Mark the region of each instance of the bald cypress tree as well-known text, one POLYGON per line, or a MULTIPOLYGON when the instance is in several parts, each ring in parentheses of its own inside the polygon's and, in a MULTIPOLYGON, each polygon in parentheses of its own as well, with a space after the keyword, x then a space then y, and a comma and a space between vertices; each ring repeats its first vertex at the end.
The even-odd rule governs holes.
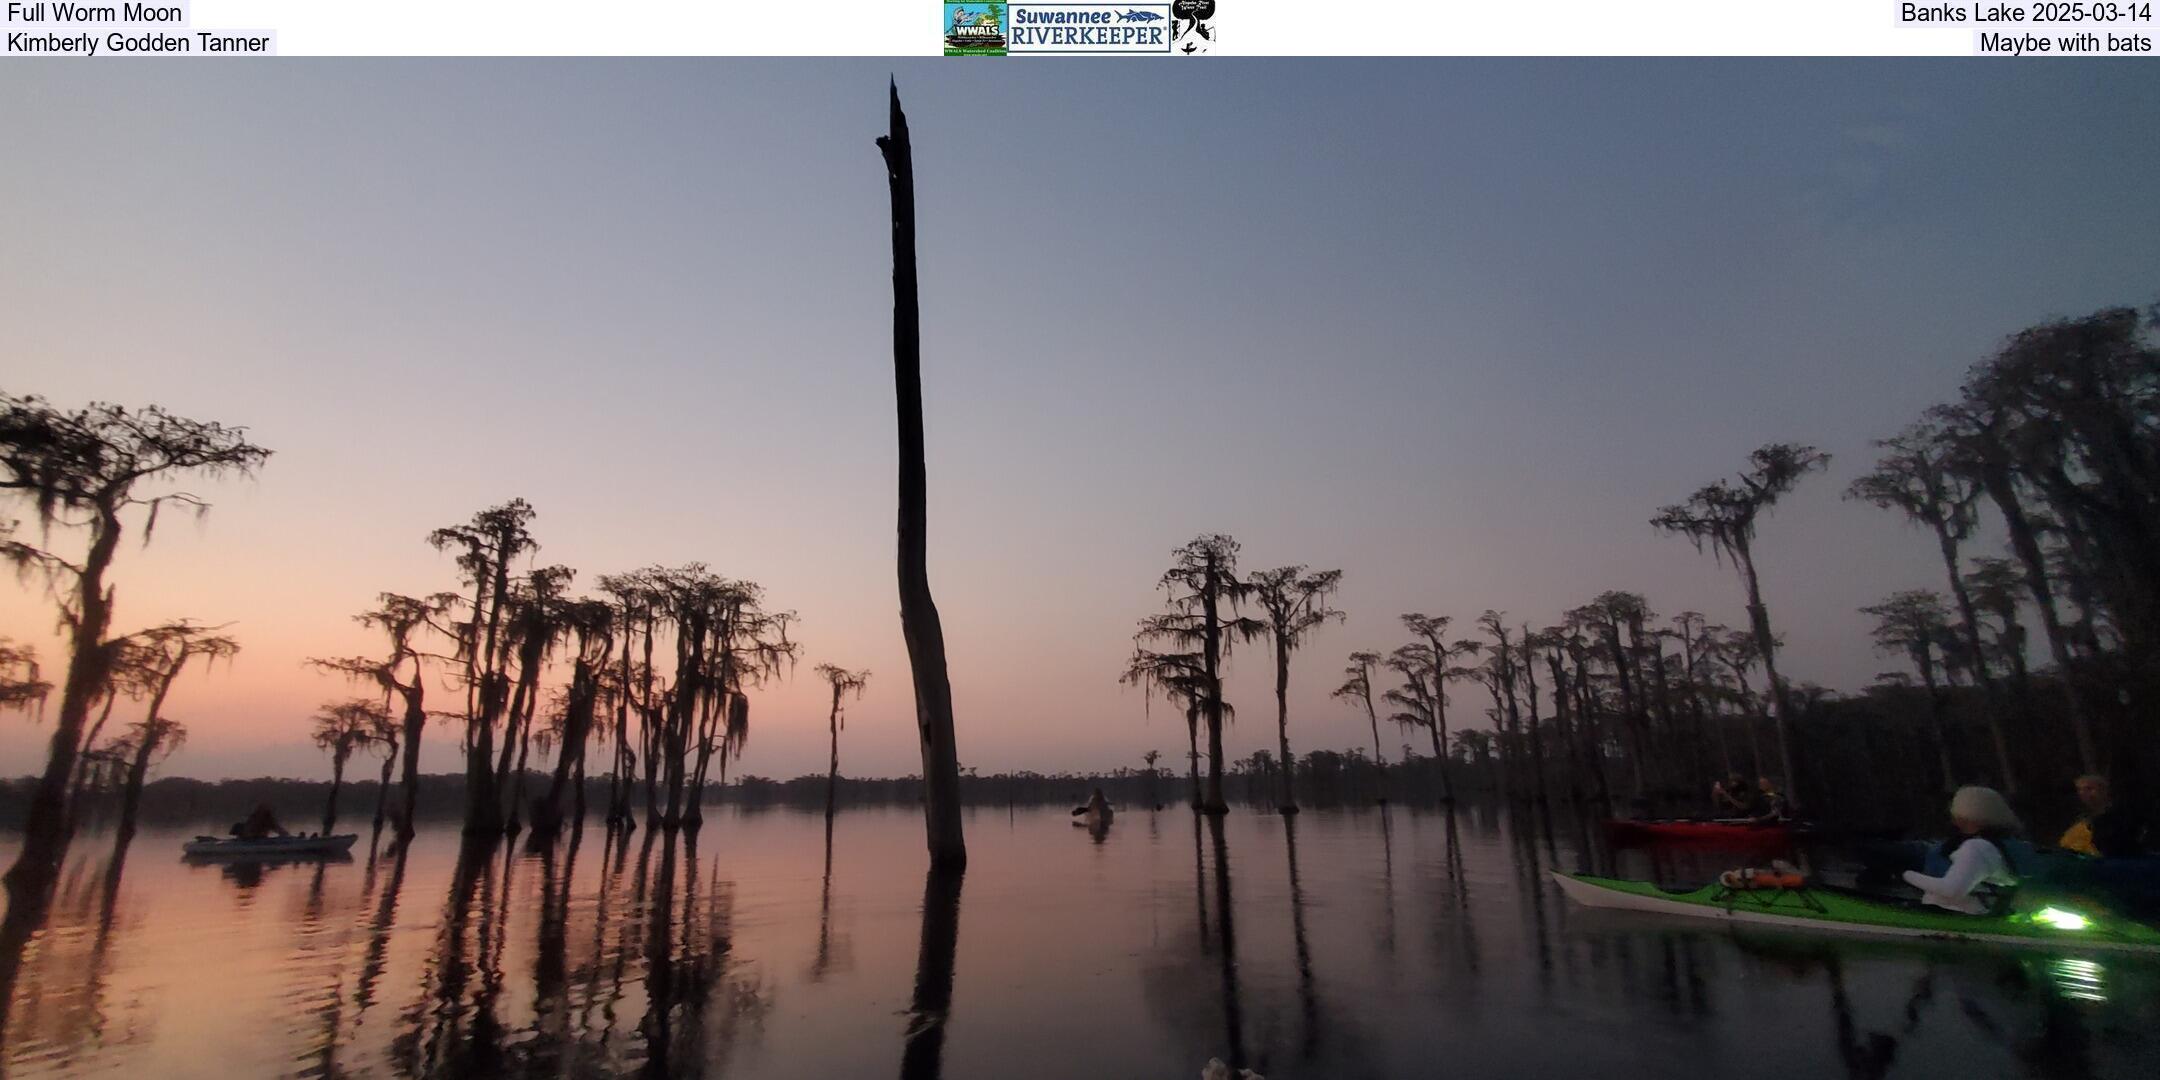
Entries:
POLYGON ((1762 594, 1753 552, 1759 520, 1808 473, 1826 468, 1830 456, 1808 445, 1772 443, 1751 452, 1748 465, 1733 480, 1717 480, 1697 490, 1684 502, 1663 507, 1651 521, 1652 526, 1688 538, 1699 551, 1707 549, 1721 560, 1730 559, 1743 581, 1752 631, 1767 678, 1775 714, 1781 764, 1787 794, 1796 805, 1800 800, 1789 693, 1776 668, 1776 641, 1762 594))
POLYGON ((1308 571, 1305 566, 1297 565, 1256 572, 1252 577, 1253 596, 1264 615, 1276 662, 1275 694, 1278 707, 1278 732, 1282 766, 1279 773, 1278 811, 1287 814, 1297 812, 1293 778, 1295 760, 1287 735, 1287 696, 1290 654, 1307 640, 1312 632, 1329 621, 1341 621, 1343 613, 1328 606, 1328 600, 1341 584, 1341 570, 1308 571))
POLYGON ((133 532, 147 545, 162 511, 171 507, 204 514, 209 504, 192 493, 169 489, 168 485, 190 479, 252 474, 268 460, 270 451, 249 441, 245 429, 175 416, 156 406, 134 409, 102 403, 75 410, 57 408, 38 397, 0 394, 0 494, 29 510, 43 537, 80 536, 81 550, 73 553, 17 539, 12 532, 0 538, 0 557, 45 582, 57 603, 69 657, 45 766, 31 792, 19 855, 5 876, 10 922, 30 925, 42 920, 67 843, 67 794, 92 704, 108 695, 119 643, 109 635, 117 593, 108 576, 122 539, 133 532))
POLYGON ((1236 643, 1253 641, 1268 632, 1265 622, 1238 614, 1241 606, 1252 597, 1253 587, 1240 578, 1237 565, 1238 543, 1226 535, 1207 533, 1173 551, 1173 564, 1157 582, 1167 595, 1167 611, 1142 619, 1135 641, 1171 644, 1179 651, 1155 655, 1190 655, 1196 664, 1188 677, 1207 731, 1209 768, 1200 808, 1207 814, 1227 813, 1222 783, 1225 766, 1222 737, 1227 715, 1222 690, 1223 667, 1236 643))
POLYGON ((854 671, 828 663, 817 665, 816 672, 828 682, 831 694, 828 722, 830 742, 830 752, 826 801, 826 814, 831 815, 836 810, 836 790, 838 774, 838 735, 845 725, 843 699, 851 694, 859 698, 866 690, 870 672, 866 670, 854 671))
POLYGON ((466 523, 434 530, 426 539, 439 550, 453 552, 472 593, 467 619, 458 634, 458 659, 462 662, 466 692, 466 833, 476 835, 499 834, 503 824, 492 759, 495 735, 509 707, 510 685, 507 669, 511 647, 503 624, 509 599, 513 563, 538 547, 528 528, 536 513, 524 499, 516 499, 477 513, 466 523))
POLYGON ((1923 421, 1891 438, 1875 442, 1884 453, 1872 470, 1851 483, 1846 496, 1899 512, 1930 530, 1943 560, 1972 674, 1984 691, 1982 706, 1992 739, 2003 790, 2015 796, 2020 786, 2001 712, 2002 703, 1981 634, 1979 614, 1964 575, 1960 549, 1976 527, 1974 505, 1980 491, 1953 468, 1954 448, 1938 424, 1923 421))
POLYGON ((1374 668, 1383 662, 1380 654, 1368 651, 1357 651, 1348 655, 1349 663, 1344 669, 1344 680, 1330 695, 1363 707, 1368 717, 1374 749, 1374 759, 1381 778, 1380 791, 1377 801, 1384 804, 1388 801, 1387 775, 1388 761, 1380 740, 1372 679, 1374 668))
MULTIPOLYGON (((310 659, 311 665, 381 689, 386 714, 394 698, 400 706, 394 754, 402 765, 400 808, 392 823, 396 837, 408 840, 414 833, 413 818, 417 803, 419 753, 427 716, 421 635, 427 632, 451 633, 441 622, 458 602, 456 594, 440 593, 421 598, 386 592, 379 595, 377 607, 354 616, 355 621, 383 632, 389 648, 380 659, 368 656, 310 659)), ((390 763, 386 759, 385 784, 390 763)))

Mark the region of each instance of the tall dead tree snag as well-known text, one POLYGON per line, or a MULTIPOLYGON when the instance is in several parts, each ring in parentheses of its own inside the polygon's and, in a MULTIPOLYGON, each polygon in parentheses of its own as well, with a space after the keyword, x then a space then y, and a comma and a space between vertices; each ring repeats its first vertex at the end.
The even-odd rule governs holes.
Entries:
POLYGON ((920 368, 920 330, 915 248, 914 180, 907 122, 894 83, 889 90, 889 134, 876 140, 886 165, 890 190, 894 301, 893 341, 899 439, 898 579, 903 629, 914 683, 923 770, 927 837, 933 868, 957 869, 965 865, 966 857, 959 803, 959 780, 951 697, 942 629, 927 577, 926 473, 920 368))

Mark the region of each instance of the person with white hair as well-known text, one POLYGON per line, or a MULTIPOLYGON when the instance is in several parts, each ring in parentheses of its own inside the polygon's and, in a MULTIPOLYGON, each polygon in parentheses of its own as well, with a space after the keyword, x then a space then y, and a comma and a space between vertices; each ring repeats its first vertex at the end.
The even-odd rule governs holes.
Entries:
POLYGON ((1944 875, 1934 876, 1915 871, 1904 872, 1904 880, 1920 890, 1925 904, 1967 914, 1988 914, 1987 904, 1975 893, 1984 886, 2007 888, 2018 884, 2003 851, 2004 842, 2021 829, 2020 820, 2001 794, 1990 787, 1966 786, 1955 792, 1950 805, 1951 816, 1959 834, 1944 849, 1950 863, 1944 875))

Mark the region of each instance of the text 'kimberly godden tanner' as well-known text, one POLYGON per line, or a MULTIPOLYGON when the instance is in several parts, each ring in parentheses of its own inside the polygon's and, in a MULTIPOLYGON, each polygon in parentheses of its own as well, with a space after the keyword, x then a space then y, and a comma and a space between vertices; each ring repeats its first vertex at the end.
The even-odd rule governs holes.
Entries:
POLYGON ((114 32, 102 35, 88 33, 62 34, 15 31, 6 36, 6 51, 13 54, 86 56, 144 54, 149 55, 271 55, 274 49, 274 37, 268 34, 198 32, 181 34, 153 31, 137 33, 114 32))

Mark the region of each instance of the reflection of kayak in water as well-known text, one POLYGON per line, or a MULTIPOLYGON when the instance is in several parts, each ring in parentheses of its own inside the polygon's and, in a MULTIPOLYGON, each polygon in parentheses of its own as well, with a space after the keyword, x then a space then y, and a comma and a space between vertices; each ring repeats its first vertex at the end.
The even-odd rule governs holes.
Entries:
POLYGON ((338 855, 346 853, 357 841, 357 834, 269 837, 258 839, 227 839, 201 835, 184 844, 183 851, 187 856, 199 858, 277 858, 338 855))
POLYGON ((2129 920, 2090 918, 2075 911, 2052 907, 2003 915, 1966 915, 1811 885, 1793 889, 1728 889, 1715 884, 1684 892, 1670 892, 1651 883, 1553 872, 1551 878, 1572 901, 1587 907, 1625 909, 1811 931, 2078 949, 2108 949, 2160 953, 2160 931, 2129 920))

